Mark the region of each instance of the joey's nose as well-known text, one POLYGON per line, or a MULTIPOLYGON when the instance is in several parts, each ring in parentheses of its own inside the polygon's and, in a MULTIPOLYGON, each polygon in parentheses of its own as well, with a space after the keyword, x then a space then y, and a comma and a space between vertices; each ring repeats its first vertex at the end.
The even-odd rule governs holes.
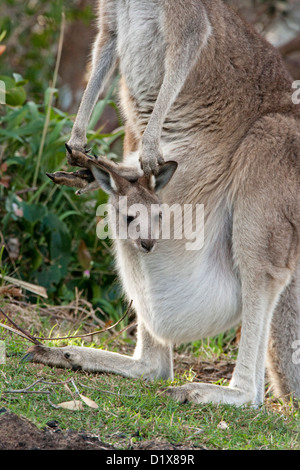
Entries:
POLYGON ((154 244, 152 240, 142 240, 141 242, 141 246, 143 249, 144 250, 149 253, 150 252, 152 251, 154 244))

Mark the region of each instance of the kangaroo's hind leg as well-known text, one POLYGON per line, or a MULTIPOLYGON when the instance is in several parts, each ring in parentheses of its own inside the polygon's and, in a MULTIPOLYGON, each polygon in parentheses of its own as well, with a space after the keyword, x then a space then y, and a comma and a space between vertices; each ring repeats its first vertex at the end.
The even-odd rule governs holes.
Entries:
MULTIPOLYGON (((299 242, 300 213, 299 186, 297 175, 297 168, 287 156, 289 149, 282 146, 283 138, 280 120, 273 120, 270 127, 266 129, 265 143, 261 134, 259 139, 251 140, 250 145, 246 142, 237 156, 237 165, 245 165, 238 169, 238 184, 232 190, 233 225, 232 230, 232 255, 240 277, 242 298, 242 329, 237 362, 229 387, 223 387, 207 384, 192 384, 168 390, 171 396, 181 401, 224 403, 236 405, 250 404, 259 405, 263 402, 265 368, 270 330, 274 339, 275 327, 277 331, 277 355, 284 357, 288 354, 279 333, 285 336, 287 329, 274 313, 286 289, 289 289, 299 260, 300 249, 299 242), (271 132, 275 133, 273 138, 279 140, 277 148, 282 148, 284 153, 274 156, 274 147, 268 144, 271 132), (281 183, 287 180, 287 172, 290 183, 289 187, 281 183)), ((299 386, 299 374, 297 380, 294 375, 294 388, 299 386)), ((265 122, 258 123, 260 132, 265 122)), ((297 322, 293 322, 292 329, 297 327, 297 322)), ((292 375, 297 373, 293 367, 292 375)), ((295 336, 295 330, 290 338, 295 336)))
POLYGON ((24 359, 33 362, 61 368, 70 368, 74 370, 80 369, 92 372, 109 372, 121 375, 127 377, 136 378, 143 377, 147 379, 154 379, 158 378, 169 379, 173 378, 172 348, 170 345, 158 343, 149 333, 141 323, 138 327, 138 332, 137 345, 133 357, 127 356, 113 352, 86 347, 69 346, 65 347, 47 347, 38 345, 31 347, 24 359))
POLYGON ((267 370, 274 394, 278 397, 288 401, 291 395, 300 399, 300 364, 298 351, 300 350, 300 263, 291 282, 282 294, 273 316, 271 327, 268 353, 267 358, 267 370))
POLYGON ((239 406, 246 404, 261 405, 264 394, 264 384, 265 362, 267 350, 269 333, 273 312, 283 290, 290 281, 292 275, 291 270, 284 266, 278 267, 270 263, 268 253, 263 247, 260 253, 258 247, 267 244, 267 234, 254 235, 253 231, 245 223, 246 219, 251 227, 255 227, 256 214, 252 214, 244 208, 240 208, 243 212, 234 214, 238 221, 234 221, 233 235, 235 248, 235 257, 240 274, 242 290, 242 326, 237 363, 229 387, 208 384, 194 383, 169 389, 167 393, 173 398, 182 401, 191 401, 197 403, 221 403, 239 406), (245 217, 244 222, 240 221, 245 217))

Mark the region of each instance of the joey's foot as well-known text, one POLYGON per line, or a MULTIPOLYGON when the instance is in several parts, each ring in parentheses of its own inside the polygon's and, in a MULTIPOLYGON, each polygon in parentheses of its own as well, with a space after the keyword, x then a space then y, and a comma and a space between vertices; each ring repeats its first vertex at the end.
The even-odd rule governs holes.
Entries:
POLYGON ((82 169, 75 172, 67 172, 45 173, 55 184, 67 186, 77 188, 82 190, 86 188, 94 182, 94 177, 90 170, 86 169, 82 169))
POLYGON ((80 153, 85 155, 89 153, 90 149, 87 148, 87 144, 82 144, 76 141, 72 141, 71 138, 69 142, 65 144, 66 150, 66 154, 67 160, 70 166, 84 166, 74 159, 74 151, 78 151, 80 153))
POLYGON ((145 175, 148 176, 152 174, 157 174, 159 169, 159 166, 165 163, 164 160, 162 153, 159 151, 153 151, 151 150, 147 151, 143 150, 140 154, 139 160, 141 165, 141 167, 145 175))
POLYGON ((30 348, 22 359, 22 361, 26 362, 30 362, 39 363, 55 367, 68 368, 74 370, 82 369, 80 357, 75 347, 48 347, 40 345, 37 345, 30 348))
POLYGON ((164 393, 167 396, 182 403, 193 402, 191 403, 202 404, 210 403, 217 404, 226 404, 238 406, 253 404, 254 401, 252 393, 248 393, 237 388, 233 388, 209 384, 191 383, 181 386, 168 388, 164 393))
POLYGON ((71 166, 75 166, 85 168, 90 168, 91 161, 95 161, 96 157, 89 155, 88 154, 88 150, 84 150, 71 147, 69 144, 65 144, 67 152, 67 156, 68 162, 71 166))

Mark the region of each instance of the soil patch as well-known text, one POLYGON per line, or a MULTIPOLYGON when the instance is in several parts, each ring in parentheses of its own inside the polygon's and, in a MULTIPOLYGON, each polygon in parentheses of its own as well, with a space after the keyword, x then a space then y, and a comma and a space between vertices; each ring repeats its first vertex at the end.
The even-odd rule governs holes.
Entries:
POLYGON ((112 446, 102 443, 97 437, 82 433, 70 431, 64 433, 57 429, 38 429, 33 423, 26 419, 19 417, 13 413, 1 408, 0 421, 0 450, 114 450, 112 446))
MULTIPOLYGON (((0 450, 89 450, 118 451, 115 447, 109 444, 103 443, 97 436, 79 432, 72 431, 62 432, 55 424, 55 422, 49 422, 49 428, 39 429, 31 422, 25 418, 21 418, 4 408, 0 409, 0 450)), ((187 447, 179 445, 176 446, 166 442, 162 442, 158 440, 140 442, 128 448, 128 450, 187 450, 187 447)), ((191 446, 188 450, 198 449, 191 446)))

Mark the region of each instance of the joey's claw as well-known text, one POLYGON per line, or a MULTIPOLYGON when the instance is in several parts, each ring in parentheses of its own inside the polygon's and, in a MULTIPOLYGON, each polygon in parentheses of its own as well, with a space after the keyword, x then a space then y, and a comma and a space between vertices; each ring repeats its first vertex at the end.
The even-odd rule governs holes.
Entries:
POLYGON ((165 162, 164 157, 160 154, 158 154, 157 161, 158 165, 163 165, 165 162))
POLYGON ((55 175, 50 173, 46 172, 46 176, 50 178, 48 179, 51 179, 54 183, 55 181, 55 175))
POLYGON ((155 167, 153 170, 152 168, 149 164, 142 161, 141 162, 141 167, 145 176, 149 176, 153 173, 155 173, 155 167))
POLYGON ((85 189, 94 182, 94 177, 90 170, 86 169, 82 169, 75 172, 67 172, 45 173, 55 184, 78 188, 81 189, 85 189))
POLYGON ((76 163, 72 155, 73 151, 73 148, 69 145, 66 143, 65 142, 66 151, 67 149, 66 155, 68 163, 71 166, 76 166, 76 163))
POLYGON ((65 145, 66 149, 68 153, 68 154, 72 155, 72 149, 66 142, 65 145))
POLYGON ((83 158, 90 151, 86 149, 86 146, 78 145, 69 143, 65 143, 66 151, 66 155, 68 163, 71 166, 80 166, 84 167, 84 162, 80 162, 80 158, 78 158, 78 154, 81 154, 83 158))

